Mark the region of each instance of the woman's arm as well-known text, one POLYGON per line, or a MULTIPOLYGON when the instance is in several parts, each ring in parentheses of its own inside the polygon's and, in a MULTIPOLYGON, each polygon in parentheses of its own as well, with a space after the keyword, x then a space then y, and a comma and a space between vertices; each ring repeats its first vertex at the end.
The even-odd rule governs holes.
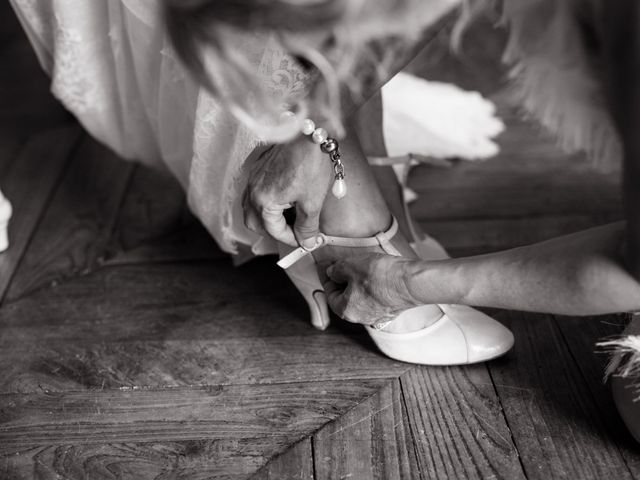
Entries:
POLYGON ((640 308, 640 283, 625 269, 621 248, 625 227, 624 223, 617 223, 553 239, 545 242, 487 255, 437 262, 423 262, 405 267, 408 292, 416 299, 433 301, 431 287, 437 284, 443 295, 436 303, 454 303, 573 315, 587 315, 636 310, 640 308))
POLYGON ((329 301, 333 309, 345 319, 359 323, 373 324, 394 317, 400 311, 416 305, 438 303, 461 304, 572 315, 587 315, 636 310, 640 309, 640 284, 625 267, 621 251, 622 240, 625 234, 625 224, 621 222, 557 238, 529 246, 480 256, 438 261, 416 261, 381 255, 371 255, 333 264, 327 272, 331 281, 326 286, 329 301))

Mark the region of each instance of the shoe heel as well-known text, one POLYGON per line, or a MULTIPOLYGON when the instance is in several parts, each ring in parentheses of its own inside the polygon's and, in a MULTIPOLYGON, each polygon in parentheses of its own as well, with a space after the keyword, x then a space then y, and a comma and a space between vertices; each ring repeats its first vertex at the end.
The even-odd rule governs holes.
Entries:
MULTIPOLYGON (((308 255, 286 269, 285 272, 291 281, 301 294, 309 306, 311 324, 316 328, 320 330, 324 330, 329 326, 330 320, 329 310, 324 291, 318 275, 315 262, 312 256, 308 255)), ((279 250, 281 258, 289 252, 292 248, 279 244, 279 250)))

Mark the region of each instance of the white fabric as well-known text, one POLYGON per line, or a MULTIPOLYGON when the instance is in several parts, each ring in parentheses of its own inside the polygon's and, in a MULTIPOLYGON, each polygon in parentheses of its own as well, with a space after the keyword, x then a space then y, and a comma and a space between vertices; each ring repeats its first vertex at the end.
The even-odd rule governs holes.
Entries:
MULTIPOLYGON (((159 12, 160 0, 10 0, 32 43, 40 61, 52 78, 51 90, 94 136, 125 158, 169 169, 185 188, 190 206, 225 251, 236 252, 237 244, 249 245, 256 254, 275 252, 274 245, 249 231, 243 226, 240 199, 244 186, 243 164, 263 138, 241 124, 187 75, 171 48, 159 12)), ((512 64, 523 104, 562 139, 567 149, 586 148, 603 164, 617 163, 620 147, 606 112, 597 72, 597 62, 580 35, 580 21, 592 22, 597 28, 597 0, 524 0, 505 2, 504 18, 512 30, 505 58, 512 64)), ((480 97, 448 85, 427 82, 401 74, 382 90, 385 103, 384 127, 391 156, 409 152, 438 157, 485 158, 498 149, 491 139, 503 126, 493 115, 493 107, 480 97)), ((269 89, 285 98, 304 90, 307 78, 269 37, 230 35, 235 48, 244 52, 269 89)), ((427 26, 456 5, 459 0, 433 0, 411 18, 427 26)))
POLYGON ((9 246, 8 227, 9 223, 12 213, 12 207, 9 201, 3 195, 0 190, 0 252, 6 251, 9 246))
MULTIPOLYGON (((160 0, 10 0, 33 45, 42 66, 51 76, 51 90, 93 136, 110 147, 121 157, 168 169, 186 190, 189 205, 224 250, 235 254, 238 244, 249 245, 254 255, 276 252, 273 241, 260 237, 244 227, 240 201, 245 182, 242 166, 257 145, 268 139, 244 126, 203 89, 195 84, 178 61, 171 47, 160 15, 160 0)), ((247 34, 242 35, 226 32, 229 42, 246 56, 267 89, 286 100, 303 93, 309 80, 291 58, 278 49, 273 39, 247 34)), ((431 0, 429 6, 406 20, 423 26, 433 23, 457 4, 460 0, 431 0)))
MULTIPOLYGON (((255 253, 275 252, 275 246, 246 229, 239 214, 241 193, 244 188, 242 165, 253 150, 263 139, 242 125, 202 88, 195 84, 178 61, 170 45, 159 12, 160 0, 10 0, 30 40, 43 67, 51 75, 51 90, 95 138, 109 146, 121 157, 168 169, 186 190, 190 207, 205 225, 224 250, 235 254, 237 243, 253 246, 255 253)), ((268 89, 284 98, 305 89, 307 76, 270 39, 254 35, 234 36, 229 32, 229 41, 246 54, 268 89)))
POLYGON ((392 157, 416 154, 439 158, 449 158, 456 157, 469 160, 484 159, 496 155, 500 149, 492 139, 504 130, 504 124, 496 117, 494 104, 476 92, 467 92, 451 84, 429 81, 401 72, 382 88, 383 110, 383 128, 388 155, 392 157))

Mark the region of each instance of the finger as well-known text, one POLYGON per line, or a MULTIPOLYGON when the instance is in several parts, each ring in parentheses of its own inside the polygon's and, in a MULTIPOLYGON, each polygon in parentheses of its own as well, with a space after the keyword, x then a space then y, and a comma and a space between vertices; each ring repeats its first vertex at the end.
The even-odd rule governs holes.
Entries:
POLYGON ((244 223, 247 228, 252 231, 259 234, 264 234, 265 230, 263 226, 263 221, 261 217, 252 207, 248 207, 244 212, 244 223))
POLYGON ((298 244, 292 230, 287 224, 283 213, 285 208, 276 206, 277 207, 264 207, 262 210, 261 217, 263 221, 265 230, 275 239, 290 246, 297 246, 298 244))
POLYGON ((247 189, 244 194, 242 202, 244 225, 250 230, 257 233, 261 234, 265 233, 261 217, 258 212, 250 201, 250 195, 247 189))
POLYGON ((305 208, 301 205, 297 203, 296 208, 296 220, 293 229, 295 237, 300 245, 306 248, 311 249, 317 245, 317 238, 320 232, 319 231, 320 211, 314 209, 310 210, 305 208))
POLYGON ((341 286, 331 281, 326 281, 323 285, 327 302, 329 306, 332 310, 337 315, 342 318, 344 314, 346 307, 346 298, 344 295, 344 290, 343 286, 341 286))

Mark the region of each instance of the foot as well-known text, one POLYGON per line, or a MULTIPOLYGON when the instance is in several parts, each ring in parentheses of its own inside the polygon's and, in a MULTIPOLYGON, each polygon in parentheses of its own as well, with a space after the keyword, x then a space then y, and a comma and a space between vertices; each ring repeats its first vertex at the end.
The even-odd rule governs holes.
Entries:
MULTIPOLYGON (((329 235, 352 238, 361 238, 373 236, 388 229, 392 221, 390 215, 384 225, 380 222, 379 217, 375 213, 370 213, 365 210, 359 217, 357 222, 347 218, 338 219, 334 217, 331 222, 324 222, 320 225, 324 234, 329 235)), ((391 333, 409 333, 424 329, 434 324, 443 316, 443 312, 438 305, 430 305, 421 307, 420 315, 402 315, 385 327, 384 331, 391 333)), ((336 260, 362 254, 366 252, 387 253, 380 247, 355 247, 327 246, 312 252, 318 266, 318 274, 323 282, 325 278, 325 269, 336 260)), ((404 235, 400 231, 392 238, 391 243, 405 258, 418 258, 404 235)))

